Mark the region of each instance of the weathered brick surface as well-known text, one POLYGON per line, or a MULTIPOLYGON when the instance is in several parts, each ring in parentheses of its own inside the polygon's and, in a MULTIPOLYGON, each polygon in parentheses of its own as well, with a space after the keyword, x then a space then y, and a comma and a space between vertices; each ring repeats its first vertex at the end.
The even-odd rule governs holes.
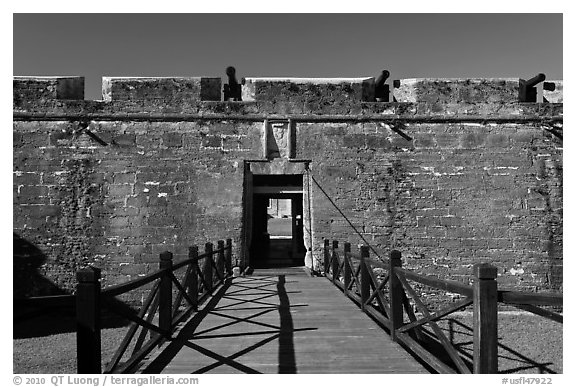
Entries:
POLYGON ((339 78, 326 80, 322 79, 274 78, 247 78, 242 91, 242 99, 246 101, 257 101, 261 109, 265 111, 283 113, 301 113, 314 111, 323 114, 329 114, 337 112, 359 113, 359 104, 364 101, 374 101, 374 78, 339 78))
POLYGON ((242 158, 254 158, 263 151, 245 140, 260 130, 261 124, 209 123, 148 123, 92 122, 89 129, 97 138, 107 138, 109 144, 104 146, 84 134, 70 134, 65 141, 49 141, 70 129, 70 123, 17 122, 14 129, 25 138, 25 143, 14 150, 14 177, 15 197, 14 232, 43 251, 46 258, 36 270, 66 290, 73 290, 75 270, 86 264, 97 264, 104 269, 104 283, 123 281, 157 267, 159 253, 165 250, 173 251, 177 260, 186 257, 187 246, 230 237, 240 241, 243 170, 242 158), (218 138, 220 146, 214 149, 205 147, 201 141, 208 133, 218 138), (118 270, 120 264, 137 264, 134 268, 118 270))
POLYGON ((84 97, 84 77, 14 77, 13 84, 13 93, 14 105, 35 103, 58 99, 82 100, 84 97))
POLYGON ((358 244, 366 240, 385 256, 393 248, 403 251, 407 266, 427 273, 440 274, 447 267, 451 277, 470 276, 471 263, 482 261, 491 262, 498 266, 502 284, 531 290, 562 287, 562 260, 560 251, 562 244, 562 141, 537 125, 506 124, 494 125, 472 124, 426 124, 407 125, 406 130, 414 139, 412 148, 375 146, 371 138, 377 136, 381 142, 393 143, 397 134, 382 126, 374 124, 337 124, 327 125, 303 124, 298 126, 299 149, 298 157, 312 159, 311 171, 316 183, 312 192, 315 239, 315 247, 321 247, 321 236, 343 240, 358 244))
MULTIPOLYGON (((316 259, 321 259, 322 238, 346 240, 353 244, 370 243, 383 258, 393 249, 402 250, 406 267, 447 278, 468 280, 474 262, 493 262, 499 269, 499 280, 503 285, 530 290, 562 290, 562 155, 561 124, 553 127, 548 120, 562 115, 562 104, 513 103, 514 87, 505 82, 503 92, 492 98, 493 82, 468 82, 476 92, 448 94, 443 83, 435 100, 430 86, 412 103, 371 103, 364 85, 345 94, 341 84, 324 83, 295 89, 290 82, 285 85, 260 85, 254 101, 228 103, 203 101, 169 89, 141 91, 119 89, 127 96, 108 102, 58 100, 54 95, 49 98, 15 97, 15 118, 13 163, 14 233, 35 248, 17 256, 25 262, 23 271, 45 277, 63 290, 73 290, 75 269, 93 263, 104 269, 104 285, 122 282, 156 268, 160 251, 171 250, 178 261, 187 255, 186 246, 233 237, 237 256, 242 251, 244 161, 263 158, 264 121, 273 114, 295 119, 295 158, 311 160, 303 188, 310 189, 311 211, 304 216, 312 221, 310 229, 316 259), (407 134, 411 139, 403 138, 397 131, 407 134)), ((29 295, 47 288, 39 283, 20 292, 29 295)), ((285 169, 293 165, 287 162, 276 163, 285 169)), ((26 277, 17 271, 14 279, 26 277)))
POLYGON ((397 102, 425 102, 430 104, 443 103, 506 103, 518 101, 519 85, 519 79, 501 79, 430 79, 404 79, 400 81, 399 87, 393 89, 393 95, 397 102))
POLYGON ((563 103, 563 80, 553 80, 551 81, 545 81, 543 85, 543 94, 544 102, 553 103, 563 103))
POLYGON ((221 78, 215 78, 200 77, 194 78, 172 77, 159 78, 132 77, 104 77, 103 82, 102 92, 104 101, 145 101, 148 103, 154 103, 158 105, 173 103, 181 104, 185 103, 189 100, 194 101, 220 101, 221 78))

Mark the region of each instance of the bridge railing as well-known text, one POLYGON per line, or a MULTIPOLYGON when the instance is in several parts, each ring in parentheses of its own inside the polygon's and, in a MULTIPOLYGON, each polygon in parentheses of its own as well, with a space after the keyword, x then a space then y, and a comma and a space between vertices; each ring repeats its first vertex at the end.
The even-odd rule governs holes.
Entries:
POLYGON ((190 247, 188 259, 174 264, 172 252, 160 253, 159 270, 142 277, 125 283, 102 289, 100 285, 100 270, 92 267, 77 272, 76 312, 77 320, 77 373, 118 373, 129 372, 153 349, 171 337, 178 323, 182 321, 198 308, 232 272, 232 240, 228 238, 226 242, 219 241, 215 250, 212 243, 206 243, 204 252, 200 254, 197 246, 190 247), (102 371, 101 334, 101 313, 104 308, 131 322, 125 335, 109 361, 102 371), (136 311, 119 301, 119 297, 125 296, 132 291, 138 291, 148 293, 140 308, 136 311))
POLYGON ((361 246, 359 253, 352 253, 350 243, 345 243, 339 248, 339 242, 324 240, 324 273, 329 280, 360 306, 361 310, 388 329, 393 340, 404 345, 429 366, 441 373, 498 373, 498 303, 508 304, 550 319, 562 323, 562 315, 541 306, 562 307, 564 296, 556 294, 530 293, 498 289, 496 280, 497 270, 494 266, 484 263, 474 264, 472 285, 457 281, 439 279, 435 277, 416 273, 402 267, 401 252, 393 250, 388 260, 375 260, 370 258, 368 246, 361 246), (457 349, 438 324, 438 320, 471 305, 473 312, 473 353, 471 366, 466 355, 457 349), (426 295, 422 288, 438 289, 457 297, 457 301, 451 301, 437 310, 431 311, 427 305, 426 295), (439 355, 437 350, 432 350, 431 342, 441 345, 445 354, 439 355))

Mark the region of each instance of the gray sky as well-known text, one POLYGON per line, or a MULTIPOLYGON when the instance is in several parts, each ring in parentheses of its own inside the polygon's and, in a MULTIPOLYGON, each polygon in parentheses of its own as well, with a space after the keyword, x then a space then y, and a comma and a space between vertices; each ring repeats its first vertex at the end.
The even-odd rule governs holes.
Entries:
POLYGON ((234 65, 239 76, 345 77, 377 76, 382 69, 390 69, 392 79, 428 77, 454 78, 459 77, 531 77, 540 72, 546 73, 548 79, 562 79, 562 14, 378 14, 13 14, 13 75, 78 75, 86 77, 86 99, 101 99, 101 76, 224 76, 225 66, 234 65))

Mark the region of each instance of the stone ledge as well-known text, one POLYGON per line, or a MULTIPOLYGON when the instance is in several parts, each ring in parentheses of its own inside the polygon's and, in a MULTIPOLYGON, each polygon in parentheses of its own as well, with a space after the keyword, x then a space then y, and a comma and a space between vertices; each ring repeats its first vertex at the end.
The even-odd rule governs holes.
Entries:
POLYGON ((476 104, 466 103, 460 104, 396 103, 364 102, 359 105, 356 113, 344 113, 337 109, 325 112, 312 110, 286 113, 280 113, 269 110, 259 102, 193 102, 186 104, 147 104, 130 101, 115 101, 109 102, 80 100, 53 100, 42 103, 36 103, 13 107, 13 120, 122 120, 183 121, 213 119, 229 119, 259 121, 267 119, 292 119, 302 121, 340 121, 401 120, 436 121, 504 120, 508 121, 545 120, 560 120, 563 115, 563 103, 538 103, 476 104))

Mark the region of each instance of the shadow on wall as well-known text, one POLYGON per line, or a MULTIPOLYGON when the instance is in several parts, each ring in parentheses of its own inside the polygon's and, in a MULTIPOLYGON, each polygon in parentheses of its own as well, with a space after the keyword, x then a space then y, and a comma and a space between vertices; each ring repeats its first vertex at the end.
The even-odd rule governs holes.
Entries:
POLYGON ((67 294, 52 282, 41 275, 39 269, 46 262, 47 258, 43 252, 35 245, 13 232, 13 298, 17 299, 40 296, 62 295, 67 294))
POLYGON ((40 268, 47 260, 46 256, 36 245, 13 232, 13 314, 14 320, 13 337, 18 338, 43 336, 58 333, 71 332, 75 331, 74 311, 72 306, 63 306, 55 308, 46 308, 41 305, 37 306, 26 305, 17 301, 34 297, 39 297, 61 295, 67 294, 40 273, 40 268))
MULTIPOLYGON (((18 301, 36 297, 67 295, 68 294, 42 275, 39 269, 48 259, 39 248, 14 232, 13 234, 13 338, 39 337, 62 333, 76 332, 76 317, 75 298, 71 297, 69 301, 57 306, 47 306, 40 303, 28 304, 18 301)), ((128 321, 110 313, 105 312, 102 316, 102 328, 120 327, 127 325, 128 321)), ((121 301, 117 300, 114 302, 133 315, 135 311, 121 301)))

